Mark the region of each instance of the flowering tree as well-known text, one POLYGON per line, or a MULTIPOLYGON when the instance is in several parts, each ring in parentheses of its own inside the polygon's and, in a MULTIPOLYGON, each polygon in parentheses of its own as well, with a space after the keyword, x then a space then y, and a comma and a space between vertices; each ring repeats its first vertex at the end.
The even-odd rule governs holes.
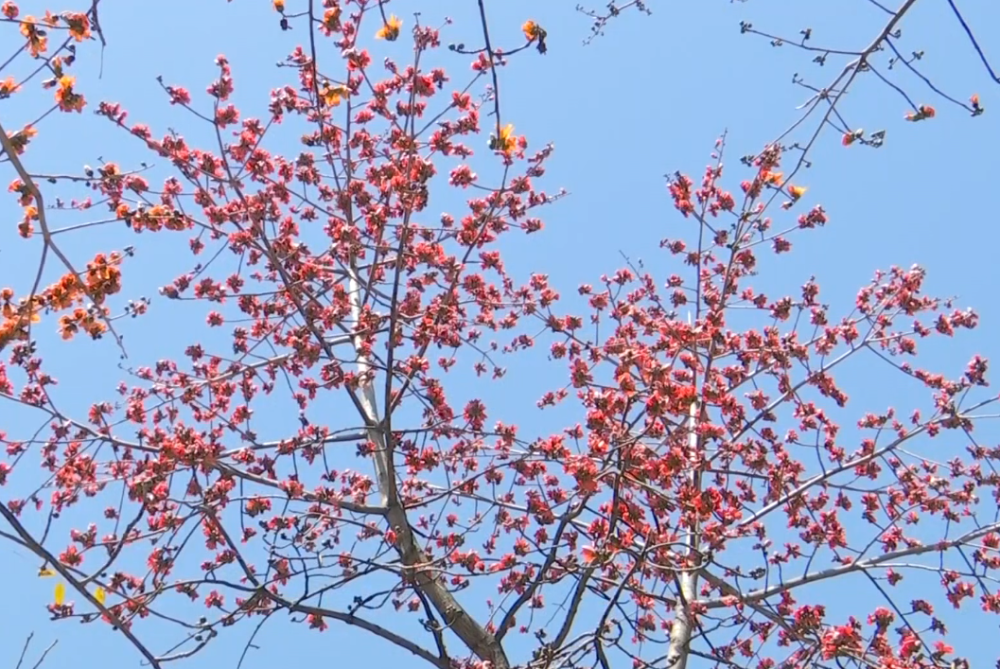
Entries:
MULTIPOLYGON (((977 326, 976 313, 924 294, 922 268, 880 270, 845 309, 823 304, 815 279, 778 297, 754 289, 754 281, 798 234, 825 226, 828 217, 796 177, 825 127, 835 126, 846 146, 878 148, 886 137, 849 126, 837 104, 856 77, 879 69, 878 57, 899 57, 896 31, 913 0, 889 14, 869 46, 852 54, 813 48, 807 30, 796 45, 848 61, 834 82, 813 89, 801 121, 742 164, 743 181, 728 189, 723 180, 724 137, 698 180, 676 173, 667 184, 679 216, 693 223, 688 238, 663 240, 677 273, 657 278, 634 262, 565 298, 542 272, 520 282, 507 269, 498 244, 510 235, 542 233, 541 209, 564 195, 541 186, 553 148, 520 137, 504 117, 498 85, 508 59, 546 53, 548 32, 529 19, 516 39, 482 20, 462 43, 442 49, 443 32, 421 16, 397 18, 383 2, 274 0, 278 26, 309 35, 282 64, 296 75, 271 93, 265 117, 248 117, 230 102, 235 78, 224 55, 205 97, 161 81, 167 100, 210 129, 216 143, 203 147, 130 121, 119 103, 87 101, 70 73, 78 44, 103 43, 97 8, 31 18, 7 0, 1 11, 23 38, 16 55, 38 65, 30 78, 0 80, 0 97, 30 94, 36 74, 61 113, 89 109, 171 166, 171 173, 155 185, 141 167, 105 162, 78 175, 36 174, 29 165, 38 121, 0 129, 11 192, 22 209, 19 235, 44 242, 38 274, 26 288, 2 290, 0 396, 44 418, 43 430, 30 436, 1 435, 0 485, 29 491, 3 500, 4 537, 35 554, 54 583, 52 617, 114 627, 153 667, 196 654, 237 622, 252 627, 283 613, 317 631, 350 625, 435 667, 685 667, 689 666, 941 668, 957 661, 921 575, 931 574, 948 602, 999 613, 1000 524, 995 521, 998 451, 972 439, 973 424, 996 397, 985 393, 987 362, 979 356, 951 376, 916 365, 917 342, 977 326), (574 421, 546 434, 527 434, 516 417, 493 416, 481 396, 464 398, 449 379, 462 374, 506 384, 503 358, 543 345, 567 374, 537 405, 576 407, 574 421), (65 340, 88 338, 121 349, 123 377, 115 393, 96 388, 85 417, 62 411, 55 382, 64 373, 44 361, 52 330, 65 340), (928 389, 932 412, 852 409, 836 372, 863 356, 928 389), (131 360, 124 341, 152 308, 171 300, 191 303, 192 323, 181 359, 131 360), (129 268, 164 238, 180 235, 193 256, 153 301, 129 286, 129 268), (843 618, 829 613, 817 588, 834 579, 870 589, 881 603, 843 618), (106 223, 118 224, 128 244, 80 260, 64 241, 106 223), (297 426, 267 438, 255 417, 277 405, 297 426), (58 228, 56 216, 93 210, 111 212, 111 218, 58 228), (80 505, 93 509, 89 525, 61 530, 60 516, 80 505), (405 41, 413 50, 407 63, 375 55, 383 43, 405 41), (150 645, 148 629, 169 625, 178 638, 170 651, 150 645), (463 208, 435 214, 431 193, 460 193, 463 208), (268 140, 287 126, 301 133, 299 145, 283 150, 268 140), (465 81, 430 63, 473 61, 465 81), (64 202, 50 188, 77 188, 88 197, 64 202), (836 420, 856 411, 848 428, 836 420)), ((627 9, 649 10, 635 1, 592 13, 595 37, 627 9)), ((909 121, 934 118, 932 105, 910 103, 909 121)), ((983 106, 940 95, 977 116, 983 106)), ((743 23, 743 31, 790 43, 743 23)))

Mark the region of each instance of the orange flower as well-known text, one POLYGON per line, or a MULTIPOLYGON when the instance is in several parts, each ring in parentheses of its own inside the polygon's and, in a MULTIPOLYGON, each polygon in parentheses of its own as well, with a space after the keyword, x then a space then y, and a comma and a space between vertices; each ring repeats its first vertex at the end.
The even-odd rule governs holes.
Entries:
POLYGON ((522 26, 522 31, 528 41, 532 42, 539 38, 544 31, 537 23, 532 20, 527 20, 522 26))
MULTIPOLYGON (((22 298, 17 312, 9 308, 5 309, 5 315, 9 313, 6 317, 9 322, 4 324, 7 329, 24 330, 25 325, 39 323, 41 319, 39 300, 35 300, 33 304, 26 304, 22 298)), ((0 329, 0 344, 3 340, 3 329, 0 329)))
POLYGON ((513 124, 508 124, 499 130, 499 137, 491 135, 490 140, 490 149, 505 152, 511 151, 516 143, 517 139, 513 134, 514 128, 513 124))
POLYGON ((773 172, 765 170, 761 177, 764 183, 777 186, 781 186, 783 182, 783 172, 773 172))
POLYGON ((76 324, 70 315, 62 315, 59 319, 59 331, 63 340, 71 340, 77 331, 78 329, 76 324))
POLYGON ((8 136, 17 154, 22 155, 31 138, 37 136, 37 129, 30 125, 29 125, 16 132, 8 132, 8 136))
POLYGON ((801 198, 807 190, 807 188, 803 186, 792 185, 788 187, 789 193, 793 200, 797 200, 801 198))
POLYGON ((20 89, 20 87, 12 76, 0 82, 0 99, 8 97, 20 89))
POLYGON ((581 556, 584 562, 588 564, 592 563, 597 557, 597 552, 595 548, 591 546, 586 546, 581 549, 581 556))
POLYGON ((970 103, 973 109, 973 116, 981 115, 985 111, 981 104, 978 94, 973 94, 970 98, 970 103))
POLYGON ((907 113, 905 117, 907 121, 915 122, 927 119, 932 118, 936 115, 936 111, 931 105, 920 105, 916 113, 912 112, 907 113))
POLYGON ((326 10, 323 19, 323 27, 329 31, 335 31, 339 30, 341 26, 340 22, 341 10, 340 6, 336 6, 326 10))
POLYGON ((81 42, 90 36, 90 23, 88 17, 83 13, 77 13, 67 12, 62 15, 67 24, 70 35, 78 42, 81 42))
POLYGON ((59 87, 56 92, 55 97, 58 105, 61 110, 66 112, 73 111, 81 112, 85 104, 85 100, 83 96, 78 94, 73 91, 73 86, 76 79, 68 74, 59 79, 59 87))
POLYGON ((8 192, 18 193, 18 202, 22 207, 30 205, 34 200, 34 196, 31 190, 19 179, 15 179, 8 187, 8 192))
POLYGON ((346 86, 340 85, 332 85, 328 82, 320 91, 320 96, 324 104, 328 106, 335 107, 339 105, 341 101, 349 96, 350 91, 346 86))
POLYGON ((39 219, 38 209, 33 204, 23 208, 24 215, 18 226, 18 231, 21 237, 26 239, 31 237, 34 231, 33 221, 39 219))
POLYGON ((393 41, 397 39, 399 35, 402 22, 396 15, 392 14, 389 17, 386 23, 379 29, 375 35, 376 39, 384 39, 388 41, 393 41))
POLYGON ((284 0, 273 0, 273 5, 275 10, 283 13, 285 9, 285 4, 284 0))
POLYGON ((47 50, 47 37, 39 33, 36 19, 32 16, 26 16, 20 26, 20 32, 28 41, 28 48, 32 56, 36 58, 47 50))
POLYGON ((528 20, 522 26, 522 31, 529 44, 536 43, 537 52, 544 55, 547 51, 547 46, 545 42, 548 33, 538 24, 532 20, 528 20))

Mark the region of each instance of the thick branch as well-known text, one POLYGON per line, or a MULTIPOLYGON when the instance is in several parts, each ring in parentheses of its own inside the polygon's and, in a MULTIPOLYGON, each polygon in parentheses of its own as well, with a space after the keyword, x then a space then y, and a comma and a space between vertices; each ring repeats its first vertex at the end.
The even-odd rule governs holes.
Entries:
MULTIPOLYGON (((479 659, 492 662, 492 669, 510 669, 510 664, 499 642, 462 607, 440 579, 434 573, 430 558, 418 545, 397 491, 393 461, 393 450, 380 417, 373 383, 367 377, 371 370, 371 363, 358 340, 355 345, 359 375, 363 381, 359 401, 365 415, 369 438, 374 445, 373 458, 379 487, 389 526, 396 532, 396 549, 406 569, 403 574, 411 578, 418 589, 427 597, 446 625, 479 659)), ((353 271, 349 281, 352 316, 355 322, 360 322, 361 308, 361 285, 353 271)))

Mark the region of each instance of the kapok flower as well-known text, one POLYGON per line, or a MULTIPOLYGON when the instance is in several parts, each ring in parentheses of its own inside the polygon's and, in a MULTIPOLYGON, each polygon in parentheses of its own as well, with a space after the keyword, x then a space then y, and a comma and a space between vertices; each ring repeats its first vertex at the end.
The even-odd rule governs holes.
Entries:
POLYGON ((280 13, 283 13, 285 9, 285 4, 284 0, 273 0, 273 5, 275 10, 280 13))
POLYGON ((516 137, 513 136, 514 128, 513 124, 508 124, 499 130, 499 137, 491 134, 490 141, 490 149, 498 151, 507 152, 512 150, 516 143, 516 137))
POLYGON ((797 200, 802 197, 807 190, 807 187, 795 185, 790 185, 788 188, 789 193, 793 200, 797 200))
POLYGON ((345 85, 332 85, 328 82, 320 91, 320 95, 322 100, 325 105, 333 107, 338 106, 342 100, 349 96, 350 90, 345 85))
POLYGON ((28 144, 31 138, 37 135, 37 129, 33 126, 29 125, 16 132, 8 132, 8 136, 15 151, 18 155, 23 154, 25 148, 28 144))
POLYGON ((327 31, 335 31, 340 30, 341 25, 340 20, 342 10, 339 6, 335 6, 325 11, 322 23, 323 28, 327 31))
POLYGON ((778 172, 764 171, 761 176, 763 182, 770 185, 781 186, 783 182, 783 172, 778 172))
POLYGON ((23 208, 23 213, 24 215, 18 226, 18 231, 21 237, 27 239, 31 237, 34 231, 33 221, 39 220, 39 215, 37 207, 30 205, 23 208))
POLYGON ((28 41, 28 47, 32 57, 36 58, 47 50, 47 37, 41 34, 38 28, 36 20, 33 16, 26 16, 20 26, 20 32, 28 41))
POLYGON ((4 80, 0 81, 0 99, 8 97, 21 88, 13 77, 8 77, 4 80))
POLYGON ((8 192, 17 193, 18 195, 18 203, 23 207, 30 205, 34 200, 34 193, 19 179, 15 179, 8 187, 8 192))
POLYGON ((539 38, 539 37, 543 31, 539 25, 534 20, 527 20, 522 26, 522 31, 528 41, 531 42, 539 38))
POLYGON ((905 119, 908 121, 914 122, 932 118, 936 115, 936 111, 931 105, 919 105, 917 112, 910 112, 905 115, 905 119))
POLYGON ((90 37, 91 33, 89 20, 86 14, 77 12, 67 12, 62 15, 68 27, 69 34, 79 43, 90 37))
POLYGON ((547 50, 545 40, 547 36, 547 32, 538 24, 532 20, 527 20, 522 26, 522 31, 529 43, 537 42, 537 48, 540 53, 544 54, 547 50))
POLYGON ((853 130, 849 130, 845 132, 842 138, 842 145, 847 146, 851 145, 856 141, 860 139, 864 136, 864 130, 860 128, 853 130))
POLYGON ((85 100, 83 96, 78 94, 73 91, 73 86, 75 82, 75 78, 69 75, 65 75, 59 79, 59 87, 56 92, 55 97, 58 105, 61 110, 67 112, 74 111, 81 112, 85 104, 85 100))
POLYGON ((973 94, 970 98, 970 103, 973 109, 973 115, 979 115, 983 113, 985 109, 981 106, 980 99, 978 94, 973 94))
POLYGON ((393 13, 376 33, 376 39, 384 39, 388 41, 393 41, 398 38, 402 24, 402 20, 395 15, 393 13))
POLYGON ((954 651, 954 647, 941 640, 939 640, 934 642, 934 655, 939 659, 945 655, 952 654, 954 651))

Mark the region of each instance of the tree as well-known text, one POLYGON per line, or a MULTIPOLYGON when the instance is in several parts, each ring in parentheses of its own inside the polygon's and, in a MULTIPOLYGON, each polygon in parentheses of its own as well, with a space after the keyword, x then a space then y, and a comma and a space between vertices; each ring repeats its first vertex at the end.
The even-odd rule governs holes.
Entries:
MULTIPOLYGON (((167 99, 209 130, 209 147, 129 121, 121 104, 87 101, 71 74, 78 44, 104 43, 96 0, 87 11, 31 19, 8 0, 1 10, 24 38, 23 51, 64 114, 89 108, 172 169, 159 187, 145 176, 151 168, 104 162, 77 175, 37 174, 29 167, 37 120, 13 131, 3 113, 0 139, 22 216, 19 233, 44 245, 38 273, 26 290, 3 289, 0 395, 44 417, 36 436, 5 437, 0 485, 27 476, 30 492, 3 500, 4 537, 35 554, 56 584, 51 616, 114 628, 154 667, 196 655, 233 626, 257 628, 282 613, 318 632, 347 625, 436 667, 806 667, 931 668, 960 662, 920 578, 932 573, 948 602, 1000 613, 994 573, 1000 564, 996 451, 972 438, 973 426, 997 396, 985 394, 987 361, 978 356, 951 377, 916 365, 917 342, 977 326, 976 312, 925 294, 922 268, 880 270, 845 309, 823 304, 816 279, 776 298, 754 287, 797 234, 825 226, 828 214, 808 200, 802 175, 812 148, 832 125, 848 148, 880 148, 886 137, 848 125, 838 104, 853 82, 887 56, 917 71, 897 50, 899 24, 915 1, 890 11, 867 48, 845 53, 812 46, 806 28, 797 47, 849 62, 831 84, 814 88, 801 121, 742 163, 743 182, 728 190, 723 180, 724 136, 699 181, 679 173, 667 180, 672 201, 693 232, 660 245, 676 260, 674 274, 657 276, 636 261, 565 298, 544 272, 520 282, 506 266, 501 243, 516 234, 543 235, 540 210, 565 194, 541 189, 553 148, 517 135, 500 105, 503 68, 514 57, 540 58, 549 48, 547 29, 528 19, 513 49, 510 29, 493 32, 482 0, 476 32, 446 48, 427 14, 398 18, 383 2, 274 1, 278 38, 291 35, 287 85, 272 90, 265 118, 248 117, 230 101, 236 82, 227 57, 219 56, 206 103, 181 86, 160 82, 167 99), (457 400, 451 380, 461 373, 505 383, 504 359, 542 347, 568 373, 537 405, 573 409, 570 423, 547 434, 524 434, 518 416, 494 416, 481 396, 457 400), (46 330, 121 350, 122 382, 115 396, 95 387, 87 416, 69 415, 55 395, 59 371, 46 364, 46 330), (854 414, 858 434, 843 426, 849 400, 836 375, 845 362, 863 355, 928 389, 931 412, 880 409, 854 414), (125 343, 143 335, 142 318, 171 300, 206 309, 181 358, 133 361, 125 343), (129 268, 172 236, 183 236, 192 255, 155 299, 140 298, 128 282, 129 268), (830 580, 870 588, 883 602, 849 617, 828 613, 820 586, 830 580), (62 240, 108 223, 132 241, 79 261, 62 240), (296 431, 264 437, 255 417, 270 410, 298 422, 296 431), (53 217, 97 208, 112 217, 56 229, 53 217), (465 208, 438 215, 429 203, 442 192, 462 193, 465 208), (268 142, 291 126, 301 144, 282 153, 268 142), (90 189, 91 197, 66 203, 49 186, 90 189), (84 508, 89 525, 63 529, 62 516, 84 508), (409 62, 378 53, 392 42, 407 44, 409 62), (470 76, 427 63, 473 61, 470 76), (150 644, 168 625, 176 636, 167 650, 150 644), (930 452, 947 440, 946 460, 930 452)), ((591 14, 596 37, 626 10, 649 9, 637 1, 591 14)), ((911 102, 910 121, 933 119, 933 106, 911 102)), ((2 96, 22 95, 27 82, 6 79, 2 96)), ((984 107, 941 94, 976 117, 984 107)), ((741 30, 793 45, 744 23, 741 30)))

